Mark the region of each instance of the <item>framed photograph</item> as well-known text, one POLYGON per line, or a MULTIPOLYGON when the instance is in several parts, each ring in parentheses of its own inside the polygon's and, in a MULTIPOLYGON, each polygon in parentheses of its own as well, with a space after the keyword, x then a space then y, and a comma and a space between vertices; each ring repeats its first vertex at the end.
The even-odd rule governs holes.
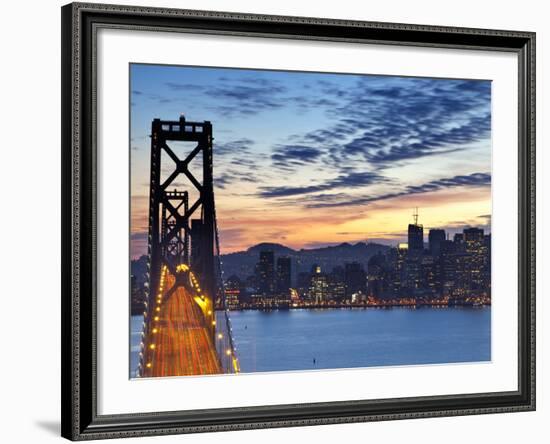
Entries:
POLYGON ((535 34, 525 32, 73 3, 62 9, 62 436, 75 440, 523 411, 535 409, 535 34))

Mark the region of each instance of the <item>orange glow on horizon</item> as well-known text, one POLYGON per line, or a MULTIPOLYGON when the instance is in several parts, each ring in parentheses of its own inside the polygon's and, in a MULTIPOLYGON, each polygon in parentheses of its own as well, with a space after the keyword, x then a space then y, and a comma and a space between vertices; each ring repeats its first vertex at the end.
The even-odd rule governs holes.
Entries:
MULTIPOLYGON (((220 232, 221 249, 223 254, 245 250, 261 242, 279 243, 294 249, 309 248, 320 245, 374 240, 391 244, 395 244, 404 238, 408 224, 412 222, 412 212, 414 207, 419 207, 420 211, 419 223, 423 224, 426 235, 429 228, 461 228, 467 225, 485 225, 487 220, 480 216, 491 214, 491 193, 489 187, 472 187, 468 188, 458 188, 405 196, 372 202, 367 205, 326 208, 305 208, 298 203, 294 206, 270 206, 270 200, 256 198, 247 200, 254 200, 258 209, 262 206, 270 209, 244 211, 235 204, 242 200, 218 197, 218 221, 220 232)), ((146 220, 140 220, 131 226, 135 232, 146 224, 146 220)), ((136 214, 147 214, 140 210, 136 214)))

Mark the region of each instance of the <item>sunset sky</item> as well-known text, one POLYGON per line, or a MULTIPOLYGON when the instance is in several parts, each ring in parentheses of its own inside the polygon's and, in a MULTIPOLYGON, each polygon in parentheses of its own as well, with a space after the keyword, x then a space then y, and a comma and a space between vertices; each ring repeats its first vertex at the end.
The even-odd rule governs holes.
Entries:
MULTIPOLYGON (((489 81, 440 79, 168 66, 132 64, 130 70, 131 96, 131 255, 135 258, 146 252, 151 121, 155 118, 177 121, 182 113, 189 121, 212 121, 214 140, 214 187, 222 253, 239 251, 261 242, 277 242, 293 248, 309 248, 346 242, 375 241, 392 245, 404 239, 415 207, 419 208, 419 223, 424 224, 426 237, 428 228, 445 228, 452 234, 470 224, 490 230, 491 196, 491 85, 489 81)), ((188 189, 188 183, 183 179, 174 184, 179 190, 188 189)), ((190 150, 189 146, 173 144, 179 154, 190 150)), ((171 169, 170 160, 166 157, 164 173, 171 169)))

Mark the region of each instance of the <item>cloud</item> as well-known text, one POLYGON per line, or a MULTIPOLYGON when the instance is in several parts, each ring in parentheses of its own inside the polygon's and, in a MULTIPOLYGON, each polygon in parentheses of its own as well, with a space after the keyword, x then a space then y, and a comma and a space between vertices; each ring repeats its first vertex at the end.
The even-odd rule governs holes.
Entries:
POLYGON ((226 173, 222 173, 221 175, 217 175, 214 179, 214 185, 217 187, 221 189, 225 189, 228 185, 234 181, 234 177, 226 173))
MULTIPOLYGON (((405 196, 438 191, 446 189, 461 187, 490 186, 491 182, 491 177, 489 173, 474 173, 469 175, 460 175, 449 178, 438 179, 419 185, 411 185, 406 187, 401 191, 357 198, 352 198, 335 201, 326 201, 322 198, 316 202, 305 204, 310 208, 321 208, 349 206, 368 205, 369 203, 401 197, 405 196)), ((317 196, 312 196, 312 200, 317 200, 317 196)))
POLYGON ((286 145, 279 145, 275 147, 273 153, 271 154, 271 158, 274 167, 275 167, 287 170, 293 169, 296 167, 312 163, 319 159, 323 153, 323 151, 315 147, 304 145, 288 144, 286 145))
POLYGON ((214 178, 214 182, 215 186, 221 189, 227 189, 229 185, 239 182, 255 183, 259 181, 255 177, 251 177, 250 174, 238 172, 239 171, 228 171, 218 175, 214 178))
POLYGON ((190 83, 170 82, 166 82, 165 84, 170 90, 175 91, 189 91, 204 90, 205 88, 204 86, 194 83, 190 83))
POLYGON ((222 104, 211 107, 225 117, 242 116, 247 116, 254 115, 262 111, 282 108, 285 104, 284 95, 288 90, 278 82, 264 78, 248 77, 244 79, 235 80, 224 78, 217 85, 204 91, 205 94, 217 102, 222 104))
POLYGON ((327 82, 321 82, 322 90, 333 100, 337 97, 340 105, 327 108, 327 112, 335 122, 331 127, 309 132, 292 138, 293 143, 314 143, 330 152, 331 160, 340 164, 354 160, 363 160, 380 168, 406 163, 419 158, 456 152, 466 149, 470 144, 489 139, 491 128, 491 112, 490 108, 491 86, 490 81, 360 76, 354 86, 344 90, 327 82))
POLYGON ((271 198, 284 197, 307 194, 336 189, 341 188, 354 188, 367 186, 376 183, 387 182, 387 179, 374 172, 352 172, 346 174, 342 174, 333 179, 329 180, 324 183, 306 186, 296 187, 290 187, 286 186, 278 187, 261 187, 258 196, 266 198, 271 198))
POLYGON ((221 173, 217 173, 214 178, 215 184, 219 189, 225 189, 231 184, 237 182, 247 182, 251 183, 260 181, 256 173, 258 169, 257 154, 253 152, 254 140, 247 138, 240 139, 223 142, 215 142, 214 149, 215 162, 217 171, 221 171, 221 173))
POLYGON ((228 155, 239 156, 244 153, 249 153, 252 145, 254 145, 254 140, 247 138, 241 138, 241 139, 225 142, 215 142, 213 150, 215 156, 223 156, 228 155))

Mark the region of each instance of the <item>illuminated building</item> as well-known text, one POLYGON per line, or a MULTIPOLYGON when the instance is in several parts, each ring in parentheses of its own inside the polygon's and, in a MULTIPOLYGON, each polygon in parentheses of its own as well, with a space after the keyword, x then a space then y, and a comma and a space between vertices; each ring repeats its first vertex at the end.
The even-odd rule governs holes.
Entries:
POLYGON ((404 267, 404 286, 407 291, 416 293, 416 289, 417 290, 421 289, 423 285, 422 262, 422 253, 414 250, 413 251, 409 250, 405 260, 404 267))
POLYGON ((226 304, 227 308, 232 309, 238 308, 241 301, 241 297, 242 289, 243 285, 240 279, 236 276, 230 276, 225 283, 225 289, 224 289, 226 300, 226 304))
POLYGON ((468 256, 468 261, 466 270, 469 287, 472 290, 479 290, 483 288, 486 280, 486 268, 488 264, 488 251, 483 229, 475 228, 466 228, 463 233, 465 251, 468 256))
POLYGON ((431 254, 426 254, 421 257, 422 279, 422 296, 426 296, 433 297, 439 289, 439 284, 437 272, 437 259, 431 254))
POLYGON ((131 277, 130 287, 131 289, 131 309, 132 315, 142 314, 144 310, 144 293, 142 289, 138 284, 136 276, 132 274, 131 277))
POLYGON ((318 266, 316 266, 314 272, 311 276, 310 281, 309 296, 311 300, 317 304, 323 303, 328 301, 329 295, 328 279, 327 275, 321 272, 321 268, 318 266))
POLYGON ((290 298, 292 303, 298 303, 300 302, 300 298, 299 294, 297 290, 293 288, 290 288, 290 298))
POLYGON ((296 284, 296 288, 298 292, 301 297, 306 298, 309 296, 309 292, 310 278, 311 274, 307 272, 301 272, 297 274, 296 284))
POLYGON ((328 277, 330 299, 337 302, 343 302, 345 299, 345 272, 343 267, 339 266, 334 267, 328 277))

